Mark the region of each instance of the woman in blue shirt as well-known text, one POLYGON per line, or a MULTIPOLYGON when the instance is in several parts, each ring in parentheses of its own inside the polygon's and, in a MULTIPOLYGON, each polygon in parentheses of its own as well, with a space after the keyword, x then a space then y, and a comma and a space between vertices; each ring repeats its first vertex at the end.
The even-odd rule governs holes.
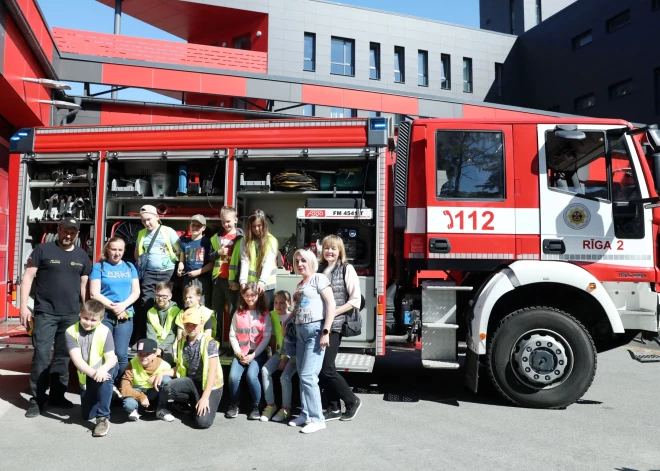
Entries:
POLYGON ((99 262, 94 265, 90 277, 90 294, 91 298, 100 302, 105 306, 105 315, 102 323, 108 327, 113 335, 115 350, 118 362, 113 371, 113 380, 118 383, 127 367, 128 359, 128 348, 133 329, 133 320, 134 310, 133 305, 140 295, 138 272, 132 263, 122 261, 125 249, 125 241, 118 237, 113 237, 105 245, 99 262))

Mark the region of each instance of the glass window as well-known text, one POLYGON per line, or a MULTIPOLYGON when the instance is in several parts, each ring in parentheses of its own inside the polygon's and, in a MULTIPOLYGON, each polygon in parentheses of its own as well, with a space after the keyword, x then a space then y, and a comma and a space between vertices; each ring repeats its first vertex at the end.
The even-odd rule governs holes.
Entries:
POLYGON ((574 106, 576 111, 580 111, 595 106, 595 97, 594 92, 586 95, 579 97, 574 100, 574 106))
POLYGON ((354 76, 354 40, 334 37, 332 37, 331 44, 331 74, 354 76))
POLYGON ((496 92, 498 97, 502 97, 502 87, 503 73, 503 69, 504 65, 500 63, 495 63, 495 80, 494 84, 496 92))
POLYGON ((404 48, 399 46, 394 46, 394 81, 397 83, 405 83, 405 53, 404 48))
POLYGON ((315 105, 308 104, 303 106, 303 116, 309 116, 311 117, 315 116, 315 105))
POLYGON ((436 136, 436 196, 440 199, 473 199, 500 200, 505 198, 504 181, 504 161, 503 136, 502 132, 460 131, 437 131, 436 136))
POLYGON ((241 37, 233 39, 234 47, 235 49, 248 50, 251 48, 251 40, 249 35, 246 35, 241 37))
POLYGON ((313 33, 304 33, 304 71, 315 71, 315 43, 316 35, 313 33))
POLYGON ((610 100, 618 98, 623 97, 631 93, 632 93, 632 79, 628 79, 613 85, 609 86, 609 96, 610 100))
POLYGON ((516 35, 515 22, 515 0, 510 0, 509 2, 510 18, 510 34, 514 35, 515 33, 516 35))
POLYGON ((428 86, 428 51, 418 50, 418 86, 428 86))
POLYGON ((379 117, 381 116, 381 112, 379 111, 369 111, 369 117, 379 117))
POLYGON ((447 90, 451 89, 451 74, 450 55, 446 54, 441 54, 441 88, 447 90))
POLYGON ((536 0, 536 23, 537 25, 541 23, 542 21, 542 11, 541 0, 536 0))
POLYGON ((660 116, 660 68, 656 68, 654 72, 654 76, 655 108, 655 114, 660 116))
POLYGON ((331 118, 352 118, 357 117, 357 110, 355 109, 344 108, 332 107, 331 110, 331 118))
POLYGON ((473 89, 472 66, 472 58, 463 58, 463 91, 467 93, 472 93, 473 89))
POLYGON ((593 41, 592 30, 588 30, 572 39, 572 44, 573 50, 579 49, 589 44, 593 41))
POLYGON ((652 0, 652 11, 656 11, 656 10, 660 9, 660 0, 652 0))
POLYGON ((380 44, 371 42, 370 45, 370 79, 376 80, 380 80, 380 44))
POLYGON ((641 196, 630 153, 626 140, 626 136, 620 134, 612 135, 608 134, 608 142, 611 158, 611 176, 613 208, 613 218, 615 233, 615 237, 625 239, 640 239, 644 237, 644 213, 641 205, 622 205, 618 203, 641 199, 641 196))
POLYGON ((630 10, 625 10, 625 11, 611 18, 606 21, 606 29, 609 34, 625 26, 630 23, 630 10))

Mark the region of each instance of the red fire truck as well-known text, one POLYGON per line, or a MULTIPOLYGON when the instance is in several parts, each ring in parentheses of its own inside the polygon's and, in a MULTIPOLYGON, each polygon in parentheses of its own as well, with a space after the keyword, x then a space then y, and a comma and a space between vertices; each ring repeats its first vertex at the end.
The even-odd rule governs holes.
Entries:
POLYGON ((165 223, 184 233, 191 214, 206 214, 210 231, 220 229, 219 210, 224 204, 236 206, 241 216, 258 207, 269 215, 271 230, 281 243, 277 288, 292 291, 298 279, 291 271, 291 257, 296 247, 315 247, 326 234, 338 234, 345 242, 349 261, 357 268, 365 303, 361 336, 345 339, 337 363, 341 370, 371 372, 376 355, 385 355, 387 341, 397 335, 420 349, 425 368, 454 369, 464 364, 466 383, 476 392, 479 369, 483 365, 499 391, 512 402, 529 407, 565 407, 582 397, 595 376, 597 353, 625 344, 641 331, 658 331, 657 266, 656 242, 660 218, 656 188, 660 170, 660 134, 656 128, 635 128, 625 121, 521 116, 506 120, 424 119, 401 123, 395 137, 390 119, 308 119, 124 126, 59 127, 20 130, 11 140, 10 181, 11 226, 9 259, 10 299, 14 310, 27 257, 36 245, 52 239, 59 218, 74 215, 83 221, 78 243, 96 260, 107 238, 117 234, 127 241, 130 255, 140 223, 137 211, 145 203, 157 205, 165 223))

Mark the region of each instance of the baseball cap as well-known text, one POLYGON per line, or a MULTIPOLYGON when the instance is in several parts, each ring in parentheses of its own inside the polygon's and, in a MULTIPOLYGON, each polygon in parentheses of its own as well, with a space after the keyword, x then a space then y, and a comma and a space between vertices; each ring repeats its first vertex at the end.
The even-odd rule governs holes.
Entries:
POLYGON ((190 220, 191 222, 194 221, 198 222, 203 225, 206 225, 206 219, 203 215, 199 214, 195 214, 197 215, 193 215, 190 220))
POLYGON ((74 218, 67 217, 67 218, 62 219, 58 224, 62 227, 68 228, 66 227, 71 227, 75 228, 79 230, 80 228, 80 223, 74 218))
POLYGON ((202 314, 197 308, 192 308, 185 311, 183 315, 183 319, 182 320, 183 324, 196 324, 198 325, 202 323, 202 314))
POLYGON ((145 338, 138 341, 136 348, 138 353, 155 353, 157 350, 157 342, 152 339, 145 338))
POLYGON ((147 213, 151 214, 158 215, 158 213, 156 207, 152 205, 145 205, 141 207, 140 211, 141 215, 143 213, 147 213))

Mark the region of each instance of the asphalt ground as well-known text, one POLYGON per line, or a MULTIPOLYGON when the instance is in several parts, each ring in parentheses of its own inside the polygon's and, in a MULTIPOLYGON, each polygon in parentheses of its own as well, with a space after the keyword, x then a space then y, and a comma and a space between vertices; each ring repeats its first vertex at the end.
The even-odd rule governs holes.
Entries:
MULTIPOLYGON (((69 411, 50 409, 41 417, 26 420, 28 376, 31 352, 7 349, 0 352, 0 471, 44 469, 55 471, 73 469, 113 470, 122 468, 168 470, 363 470, 436 469, 459 470, 660 470, 659 410, 660 362, 641 363, 632 359, 628 349, 639 355, 660 355, 659 345, 634 343, 599 355, 596 379, 582 400, 564 410, 531 410, 510 405, 496 393, 483 370, 478 395, 463 389, 461 371, 426 370, 420 366, 418 352, 391 351, 377 360, 373 374, 351 374, 346 377, 364 404, 354 422, 329 421, 325 430, 310 435, 298 434, 299 429, 280 424, 247 421, 244 409, 236 419, 224 419, 227 402, 226 393, 213 426, 207 430, 192 430, 186 417, 169 424, 144 415, 140 421, 129 423, 121 407, 114 408, 108 437, 92 438, 92 423, 80 420, 78 406, 69 411)), ((68 398, 79 404, 78 395, 67 393, 68 398)))

